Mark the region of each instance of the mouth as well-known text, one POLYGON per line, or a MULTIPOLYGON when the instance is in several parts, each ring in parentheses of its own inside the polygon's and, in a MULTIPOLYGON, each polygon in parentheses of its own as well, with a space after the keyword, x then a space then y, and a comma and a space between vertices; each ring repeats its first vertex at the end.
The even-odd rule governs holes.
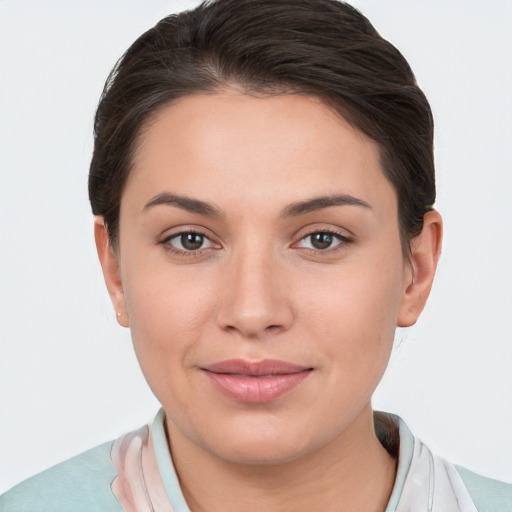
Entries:
POLYGON ((214 386, 218 390, 230 398, 240 402, 251 403, 263 403, 275 400, 290 392, 305 380, 314 368, 299 365, 279 360, 265 360, 254 362, 241 359, 232 359, 218 362, 201 368, 204 374, 214 386))

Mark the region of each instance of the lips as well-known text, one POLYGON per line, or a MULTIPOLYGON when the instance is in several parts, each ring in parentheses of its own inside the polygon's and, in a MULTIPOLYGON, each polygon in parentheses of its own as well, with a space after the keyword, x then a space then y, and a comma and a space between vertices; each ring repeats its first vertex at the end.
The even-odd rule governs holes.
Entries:
POLYGON ((264 360, 255 362, 239 359, 232 359, 218 362, 201 368, 204 374, 217 390, 221 391, 225 395, 234 400, 247 403, 263 403, 275 400, 292 390, 311 374, 312 368, 278 360, 264 360))

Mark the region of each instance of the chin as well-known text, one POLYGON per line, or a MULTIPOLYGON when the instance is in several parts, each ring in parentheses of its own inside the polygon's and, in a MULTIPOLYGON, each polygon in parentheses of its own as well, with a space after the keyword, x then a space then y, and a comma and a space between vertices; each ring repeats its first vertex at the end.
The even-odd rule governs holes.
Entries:
POLYGON ((297 459, 318 448, 317 443, 308 442, 307 431, 301 432, 290 432, 290 429, 284 430, 267 425, 254 425, 224 430, 221 438, 202 438, 202 446, 214 456, 231 463, 241 465, 255 466, 284 464, 297 459))
POLYGON ((297 451, 296 446, 283 446, 282 439, 277 439, 272 442, 254 442, 242 444, 237 442, 237 446, 231 446, 227 447, 220 453, 216 453, 215 455, 230 463, 245 466, 276 466, 288 463, 301 457, 302 453, 297 451))

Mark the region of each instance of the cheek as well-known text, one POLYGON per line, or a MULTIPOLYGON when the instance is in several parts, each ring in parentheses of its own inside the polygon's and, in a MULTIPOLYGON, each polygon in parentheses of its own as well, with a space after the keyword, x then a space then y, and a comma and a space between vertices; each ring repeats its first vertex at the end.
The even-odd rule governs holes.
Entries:
POLYGON ((323 348, 333 353, 333 361, 341 361, 341 364, 348 365, 355 370, 359 368, 363 370, 373 367, 385 367, 393 342, 402 290, 403 269, 401 265, 401 258, 382 258, 371 262, 360 261, 355 265, 333 271, 330 278, 310 282, 305 288, 310 291, 302 293, 300 301, 303 305, 301 309, 309 327, 310 333, 320 344, 327 345, 323 348))
POLYGON ((179 375, 175 369, 188 366, 187 362, 192 360, 199 343, 200 336, 205 324, 211 316, 211 289, 204 280, 192 278, 186 270, 163 268, 153 265, 149 271, 134 266, 131 272, 126 272, 124 289, 134 349, 145 377, 157 396, 159 384, 169 380, 169 375, 179 375))

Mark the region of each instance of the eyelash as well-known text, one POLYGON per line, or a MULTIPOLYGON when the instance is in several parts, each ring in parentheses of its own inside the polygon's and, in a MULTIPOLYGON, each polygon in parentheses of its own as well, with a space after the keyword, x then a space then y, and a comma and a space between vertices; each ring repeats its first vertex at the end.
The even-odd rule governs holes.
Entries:
POLYGON ((325 249, 317 249, 305 247, 302 248, 310 252, 317 254, 321 254, 332 253, 342 249, 353 242, 354 240, 342 234, 337 231, 332 229, 327 228, 325 229, 317 229, 310 232, 306 234, 300 238, 300 242, 301 242, 310 237, 317 234, 328 234, 337 239, 338 243, 332 247, 329 247, 325 249))
MULTIPOLYGON (((204 254, 220 247, 220 245, 215 243, 203 232, 196 229, 189 229, 191 230, 181 231, 173 234, 167 237, 160 242, 164 247, 167 252, 181 257, 192 257, 204 254), (203 244, 206 239, 212 244, 212 246, 195 250, 185 250, 174 247, 171 243, 172 239, 177 239, 188 234, 198 235, 203 238, 203 244)), ((334 237, 338 242, 335 246, 324 249, 318 249, 306 247, 301 247, 309 252, 321 255, 321 254, 332 253, 341 249, 345 246, 352 243, 352 239, 332 229, 317 229, 306 234, 300 238, 299 242, 303 242, 304 240, 317 234, 328 234, 334 237)))
POLYGON ((218 245, 211 241, 211 239, 205 233, 200 231, 196 229, 189 229, 191 230, 181 231, 173 234, 167 237, 160 242, 164 247, 167 252, 181 257, 192 257, 202 255, 215 249, 214 245, 218 245), (176 239, 189 234, 197 235, 202 237, 204 244, 204 240, 208 240, 212 245, 211 247, 203 248, 195 250, 183 250, 175 247, 171 244, 171 240, 176 239))

